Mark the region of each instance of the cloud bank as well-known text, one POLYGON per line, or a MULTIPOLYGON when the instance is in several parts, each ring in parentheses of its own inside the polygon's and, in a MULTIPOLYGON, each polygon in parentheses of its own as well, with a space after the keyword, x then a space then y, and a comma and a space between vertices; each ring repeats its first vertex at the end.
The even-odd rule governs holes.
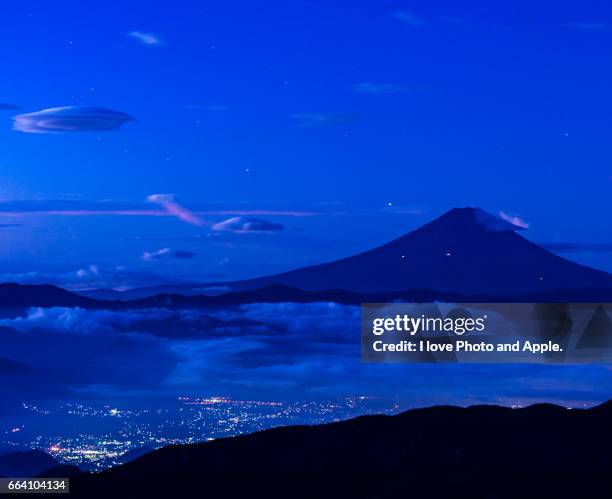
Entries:
MULTIPOLYGON (((334 396, 363 395, 407 400, 411 405, 430 405, 435 403, 516 402, 527 398, 559 400, 605 398, 612 388, 609 369, 602 366, 449 365, 365 364, 360 361, 359 307, 325 303, 299 304, 248 304, 221 310, 183 310, 153 309, 125 311, 101 311, 72 308, 31 309, 22 317, 0 320, 4 356, 10 361, 38 367, 45 374, 38 384, 24 377, 19 396, 26 398, 44 385, 47 398, 55 394, 65 401, 68 393, 77 393, 92 385, 103 385, 115 390, 139 390, 154 396, 166 394, 173 396, 186 392, 232 394, 247 400, 272 393, 279 399, 305 399, 334 396), (50 380, 56 380, 56 386, 48 386, 50 380), (427 390, 423 390, 423 379, 427 381, 427 390)), ((90 394, 108 400, 105 392, 92 390, 90 394)), ((14 384, 6 389, 15 390, 14 384)))
POLYGON ((133 121, 132 117, 125 113, 97 107, 70 106, 50 108, 30 113, 21 114, 14 117, 13 130, 29 133, 36 133, 40 134, 49 133, 107 131, 117 129, 126 122, 133 121))

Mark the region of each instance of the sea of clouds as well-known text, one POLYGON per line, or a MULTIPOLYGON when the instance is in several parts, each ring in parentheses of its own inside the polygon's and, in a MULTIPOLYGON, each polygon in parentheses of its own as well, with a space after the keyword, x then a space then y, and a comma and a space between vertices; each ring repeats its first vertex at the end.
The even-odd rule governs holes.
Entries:
POLYGON ((561 402, 583 401, 589 403, 607 398, 612 391, 612 379, 610 366, 443 365, 365 364, 360 361, 359 307, 331 303, 281 304, 252 304, 214 310, 182 310, 154 309, 119 311, 91 310, 63 307, 30 309, 21 317, 0 319, 0 370, 7 381, 0 390, 7 400, 27 400, 41 398, 97 398, 105 400, 127 396, 134 398, 174 397, 180 395, 227 395, 240 398, 305 399, 360 395, 379 397, 411 406, 445 403, 510 403, 546 400, 561 402))

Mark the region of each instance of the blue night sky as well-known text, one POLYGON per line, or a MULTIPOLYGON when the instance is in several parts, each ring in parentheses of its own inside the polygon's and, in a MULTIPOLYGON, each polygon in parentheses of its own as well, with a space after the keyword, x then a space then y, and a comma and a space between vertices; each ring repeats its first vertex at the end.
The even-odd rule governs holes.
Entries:
POLYGON ((0 170, 1 280, 55 283, 73 288, 141 286, 181 279, 214 279, 252 276, 345 256, 379 244, 415 228, 455 206, 479 206, 493 213, 503 212, 530 223, 525 235, 536 242, 563 244, 575 250, 562 255, 611 272, 611 168, 612 6, 607 2, 547 2, 305 1, 283 2, 213 2, 11 2, 4 6, 0 48, 4 76, 0 81, 0 170), (135 118, 109 131, 88 131, 85 121, 76 121, 70 133, 45 133, 31 124, 14 131, 13 116, 64 106, 97 106, 135 118), (245 227, 243 218, 222 224, 233 217, 257 218, 260 225, 245 227))

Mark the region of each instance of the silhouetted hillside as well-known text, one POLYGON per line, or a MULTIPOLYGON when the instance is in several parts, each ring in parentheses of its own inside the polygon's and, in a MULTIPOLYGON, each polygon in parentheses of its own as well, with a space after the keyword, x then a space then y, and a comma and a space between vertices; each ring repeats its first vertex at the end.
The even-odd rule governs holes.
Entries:
POLYGON ((118 457, 101 461, 98 461, 89 465, 86 463, 81 465, 81 468, 77 468, 79 472, 81 471, 90 471, 102 468, 108 468, 115 464, 125 464, 134 460, 154 450, 152 447, 137 447, 130 450, 118 457))
POLYGON ((69 478, 73 477, 82 473, 79 467, 72 465, 59 465, 52 468, 48 469, 41 473, 36 476, 43 478, 69 478))
POLYGON ((612 402, 587 410, 570 410, 542 403, 522 410, 491 406, 477 406, 468 408, 442 407, 414 410, 395 416, 369 416, 327 425, 286 427, 196 445, 168 447, 148 454, 128 464, 97 475, 80 476, 73 482, 72 491, 74 497, 197 497, 233 498, 244 497, 291 498, 386 498, 407 497, 430 498, 450 497, 491 498, 541 497, 562 498, 605 497, 612 484, 611 428, 612 402))
POLYGON ((160 294, 146 298, 124 301, 119 300, 109 301, 83 297, 53 286, 22 286, 14 284, 0 284, 0 289, 7 288, 16 291, 16 295, 10 299, 0 303, 0 310, 10 310, 14 316, 31 307, 45 307, 58 306, 116 310, 158 308, 214 308, 253 303, 276 303, 289 302, 298 303, 331 302, 350 305, 358 305, 362 303, 383 303, 397 301, 428 303, 435 301, 454 303, 532 303, 562 302, 567 303, 583 302, 587 303, 612 301, 612 287, 607 289, 588 288, 578 289, 565 289, 519 294, 506 293, 500 290, 497 294, 466 294, 429 290, 412 289, 391 291, 362 293, 337 289, 314 291, 303 290, 283 285, 269 285, 259 289, 230 292, 212 296, 202 295, 160 294))

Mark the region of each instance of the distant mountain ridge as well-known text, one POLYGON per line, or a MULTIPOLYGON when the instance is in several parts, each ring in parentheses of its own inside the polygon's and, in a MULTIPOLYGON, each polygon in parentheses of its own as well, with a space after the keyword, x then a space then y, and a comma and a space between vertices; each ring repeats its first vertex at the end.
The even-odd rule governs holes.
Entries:
MULTIPOLYGON (((246 303, 291 301, 298 302, 329 301, 351 304, 366 302, 399 300, 412 301, 461 301, 465 302, 508 301, 532 301, 595 302, 612 301, 612 275, 572 262, 554 254, 517 234, 521 228, 476 208, 456 208, 420 228, 377 248, 335 261, 302 268, 274 275, 239 281, 198 284, 184 284, 134 291, 132 300, 100 299, 73 293, 51 285, 28 286, 11 283, 0 284, 0 309, 21 309, 33 306, 46 307, 58 306, 92 308, 220 306, 246 303), (179 293, 156 293, 155 289, 177 289, 179 293), (205 295, 206 289, 215 289, 222 294, 205 295)), ((98 297, 119 297, 120 293, 106 290, 90 293, 98 297)))
POLYGON ((447 293, 464 295, 501 296, 515 296, 545 294, 552 297, 557 293, 567 296, 570 291, 612 291, 612 275, 569 261, 526 239, 516 232, 525 229, 477 208, 455 208, 425 225, 386 244, 353 256, 272 275, 243 280, 200 283, 183 283, 131 290, 123 293, 110 290, 85 291, 84 295, 94 298, 117 299, 142 299, 158 294, 196 295, 261 289, 275 284, 308 291, 340 290, 357 293, 401 292, 408 290, 434 291, 442 295, 447 293))
MULTIPOLYGON (((203 295, 159 294, 145 298, 130 300, 99 300, 83 297, 54 286, 44 285, 40 291, 37 286, 22 286, 14 283, 0 284, 0 295, 7 290, 15 293, 8 301, 0 300, 0 310, 7 316, 21 315, 30 307, 77 307, 87 309, 123 310, 134 309, 161 308, 179 309, 192 308, 214 308, 259 303, 302 303, 331 302, 347 305, 358 305, 362 303, 383 303, 397 301, 424 303, 436 301, 451 303, 508 303, 519 302, 548 303, 552 302, 579 303, 612 302, 612 289, 571 289, 514 295, 501 293, 495 295, 481 294, 465 294, 442 292, 431 290, 403 290, 372 293, 363 293, 341 290, 307 291, 283 285, 269 285, 259 289, 236 291, 211 296, 203 295)), ((4 366, 0 358, 0 368, 12 366, 4 366)))
POLYGON ((404 497, 437 498, 442 497, 479 498, 553 497, 558 499, 581 497, 603 497, 612 484, 610 447, 612 443, 612 401, 593 408, 570 410, 549 404, 540 404, 519 410, 488 405, 463 408, 442 406, 413 410, 394 416, 366 416, 342 422, 316 426, 281 427, 256 433, 199 444, 167 447, 145 455, 126 465, 98 474, 77 476, 70 488, 74 497, 197 497, 204 490, 207 497, 224 498, 252 497, 283 498, 389 498, 404 497))
POLYGON ((13 283, 2 283, 0 286, 0 307, 5 309, 29 307, 35 306, 42 307, 64 306, 69 307, 82 307, 87 308, 95 305, 97 301, 63 289, 54 285, 32 285, 13 283))

